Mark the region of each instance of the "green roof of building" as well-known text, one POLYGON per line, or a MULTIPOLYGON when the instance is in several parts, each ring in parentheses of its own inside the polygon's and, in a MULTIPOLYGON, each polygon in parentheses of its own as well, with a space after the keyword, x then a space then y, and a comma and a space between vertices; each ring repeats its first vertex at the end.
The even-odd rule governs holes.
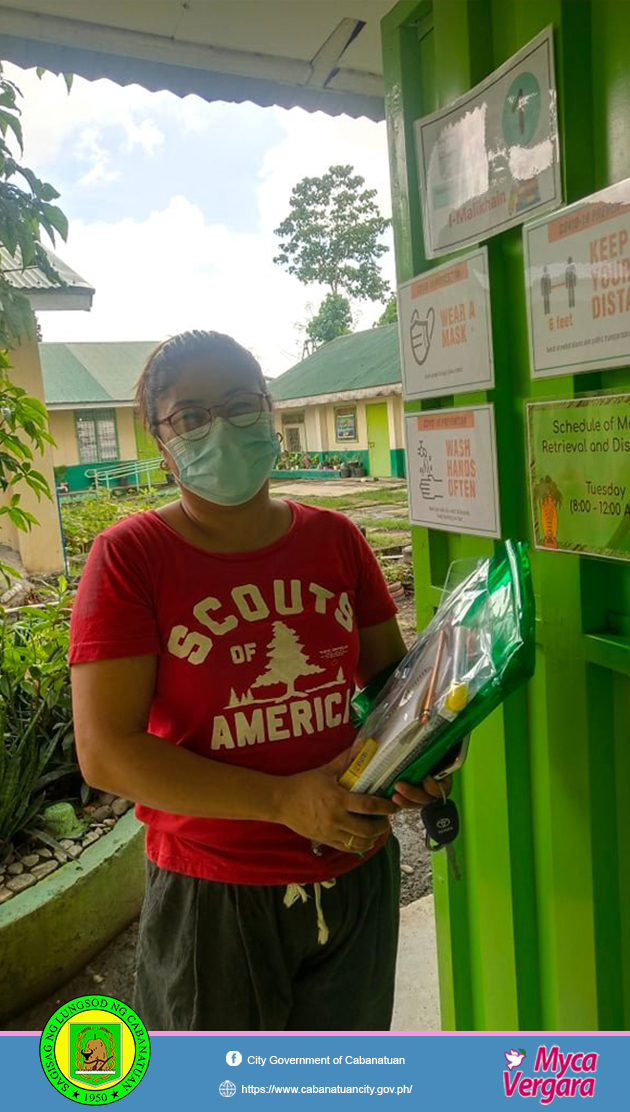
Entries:
POLYGON ((311 355, 269 383, 273 398, 279 401, 350 392, 383 385, 397 384, 401 382, 401 368, 397 323, 339 337, 321 347, 311 355))
POLYGON ((103 403, 112 405, 133 402, 135 387, 147 357, 157 345, 157 341, 132 341, 128 342, 44 343, 39 345, 46 404, 71 408, 85 404, 103 403))

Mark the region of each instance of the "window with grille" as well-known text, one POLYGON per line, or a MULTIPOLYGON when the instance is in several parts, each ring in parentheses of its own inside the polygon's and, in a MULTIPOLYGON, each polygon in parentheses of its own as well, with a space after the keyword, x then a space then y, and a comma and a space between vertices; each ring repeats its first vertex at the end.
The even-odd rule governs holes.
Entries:
POLYGON ((76 429, 80 463, 95 463, 115 460, 119 459, 115 411, 111 409, 77 411, 75 415, 76 429))

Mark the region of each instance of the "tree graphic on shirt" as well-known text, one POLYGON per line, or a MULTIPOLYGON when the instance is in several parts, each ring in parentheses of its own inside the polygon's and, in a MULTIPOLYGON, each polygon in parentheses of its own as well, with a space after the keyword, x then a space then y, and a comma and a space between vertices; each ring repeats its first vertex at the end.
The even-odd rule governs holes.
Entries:
POLYGON ((295 682, 298 677, 323 673, 325 669, 310 662, 297 635, 290 627, 279 621, 273 623, 273 636, 267 650, 267 670, 250 685, 254 688, 276 685, 281 683, 286 685, 288 697, 296 695, 295 682))

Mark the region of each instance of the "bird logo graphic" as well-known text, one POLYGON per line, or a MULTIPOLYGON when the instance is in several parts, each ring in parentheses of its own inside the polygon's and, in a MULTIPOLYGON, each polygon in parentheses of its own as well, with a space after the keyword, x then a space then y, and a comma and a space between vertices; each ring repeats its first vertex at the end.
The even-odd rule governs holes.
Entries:
POLYGON ((518 1052, 512 1049, 508 1052, 505 1052, 505 1056, 508 1065, 508 1069, 511 1070, 516 1067, 520 1066, 521 1063, 526 1055, 525 1051, 520 1048, 518 1052))

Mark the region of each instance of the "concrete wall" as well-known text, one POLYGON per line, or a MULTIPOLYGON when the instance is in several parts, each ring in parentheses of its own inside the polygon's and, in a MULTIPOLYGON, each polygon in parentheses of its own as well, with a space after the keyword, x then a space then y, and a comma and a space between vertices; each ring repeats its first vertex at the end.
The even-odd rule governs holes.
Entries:
MULTIPOLYGON (((36 453, 32 465, 45 476, 53 494, 52 501, 44 498, 39 502, 34 493, 24 484, 19 487, 22 508, 35 516, 39 524, 26 533, 17 530, 8 522, 5 515, 0 516, 0 543, 7 544, 18 553, 27 572, 38 574, 58 573, 64 571, 64 563, 57 503, 54 491, 53 453, 50 446, 46 446, 42 454, 36 453)), ((44 400, 44 394, 37 341, 25 339, 19 348, 11 352, 12 369, 9 374, 13 382, 27 391, 29 395, 44 400)), ((15 491, 10 490, 4 494, 0 491, 0 504, 6 504, 15 491)))
POLYGON ((74 415, 71 410, 49 411, 49 429, 55 441, 55 445, 52 450, 54 466, 71 466, 79 463, 79 457, 74 415))
MULTIPOLYGON (((313 403, 305 405, 296 401, 295 411, 304 412, 303 438, 304 450, 310 452, 327 451, 334 453, 368 451, 367 419, 366 410, 370 404, 387 403, 389 431, 390 449, 404 449, 403 412, 401 396, 392 394, 366 399, 343 401, 321 405, 313 403), (358 439, 351 441, 338 441, 336 437, 335 409, 355 406, 357 411, 357 427, 358 439)), ((289 408, 275 411, 275 427, 278 432, 283 432, 282 414, 286 419, 291 412, 289 408)))

